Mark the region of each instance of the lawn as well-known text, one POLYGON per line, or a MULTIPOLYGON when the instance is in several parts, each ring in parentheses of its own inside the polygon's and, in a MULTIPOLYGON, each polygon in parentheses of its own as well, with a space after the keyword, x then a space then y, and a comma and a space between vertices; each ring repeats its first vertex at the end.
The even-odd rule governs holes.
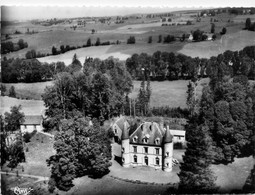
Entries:
MULTIPOLYGON (((50 177, 51 173, 50 172, 50 168, 47 166, 46 159, 55 154, 55 150, 53 149, 53 145, 54 139, 50 137, 40 133, 36 133, 31 139, 29 143, 25 143, 24 148, 25 146, 25 152, 26 162, 22 163, 19 164, 18 167, 11 171, 13 172, 19 171, 19 173, 46 177, 50 177), (24 169, 24 171, 22 171, 22 166, 24 169), (28 151, 26 151, 26 148, 28 148, 28 151)), ((12 170, 5 165, 3 168, 4 171, 8 170, 8 172, 12 170)))
POLYGON ((206 41, 202 42, 190 43, 187 44, 180 50, 178 52, 192 57, 209 58, 212 56, 217 56, 217 55, 222 53, 227 50, 236 51, 238 51, 242 49, 247 46, 250 46, 255 44, 255 32, 249 31, 241 31, 233 33, 227 34, 221 37, 221 39, 214 41, 206 41))
POLYGON ((15 106, 21 105, 22 109, 21 111, 24 112, 25 115, 41 115, 45 109, 44 102, 40 100, 23 100, 15 98, 13 98, 5 96, 1 96, 0 99, 1 106, 0 107, 0 113, 2 114, 5 112, 10 112, 10 107, 15 106))
POLYGON ((250 173, 253 168, 255 161, 254 159, 251 155, 250 157, 239 158, 235 158, 235 160, 233 163, 226 165, 221 164, 217 165, 212 165, 212 169, 216 176, 217 176, 216 185, 220 186, 220 192, 225 193, 229 192, 233 190, 241 190, 243 187, 250 173))

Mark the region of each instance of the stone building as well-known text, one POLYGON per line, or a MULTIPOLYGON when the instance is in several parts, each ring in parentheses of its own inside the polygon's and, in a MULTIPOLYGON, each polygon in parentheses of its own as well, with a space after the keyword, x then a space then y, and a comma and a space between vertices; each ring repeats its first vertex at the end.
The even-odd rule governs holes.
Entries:
POLYGON ((152 122, 145 122, 139 125, 137 129, 129 136, 129 126, 126 120, 123 124, 123 128, 121 136, 122 163, 123 167, 136 166, 148 166, 152 167, 156 169, 161 169, 169 173, 172 169, 173 153, 173 138, 167 125, 166 129, 160 127, 158 123, 152 122))

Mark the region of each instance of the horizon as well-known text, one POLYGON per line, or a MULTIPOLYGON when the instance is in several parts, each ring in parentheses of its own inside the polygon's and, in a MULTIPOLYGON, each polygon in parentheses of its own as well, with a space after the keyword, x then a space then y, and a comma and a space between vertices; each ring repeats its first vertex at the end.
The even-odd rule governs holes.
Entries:
POLYGON ((62 18, 92 17, 98 17, 121 16, 136 14, 160 13, 180 11, 187 11, 207 9, 227 8, 228 7, 244 7, 246 8, 255 6, 252 0, 247 0, 244 2, 229 2, 225 0, 216 0, 212 3, 205 0, 197 0, 194 7, 194 1, 182 0, 177 1, 179 2, 172 2, 164 0, 154 0, 149 3, 142 0, 138 2, 135 0, 131 0, 127 2, 119 0, 98 0, 97 2, 93 2, 93 0, 87 0, 85 6, 83 1, 77 0, 73 0, 71 5, 68 0, 57 0, 53 2, 46 0, 40 3, 33 2, 32 0, 19 0, 21 1, 13 0, 7 0, 9 1, 1 0, 1 8, 0 12, 2 21, 13 21, 17 20, 21 21, 39 19, 62 18))

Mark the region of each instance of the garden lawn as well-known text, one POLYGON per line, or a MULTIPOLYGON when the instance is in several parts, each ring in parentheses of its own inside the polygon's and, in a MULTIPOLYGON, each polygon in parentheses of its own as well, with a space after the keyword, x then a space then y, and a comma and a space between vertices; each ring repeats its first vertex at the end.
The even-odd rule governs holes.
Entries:
POLYGON ((17 173, 16 172, 17 170, 22 174, 36 175, 37 176, 50 177, 51 173, 50 174, 50 169, 47 165, 46 160, 51 156, 55 154, 55 150, 53 148, 54 138, 50 138, 50 137, 40 133, 36 133, 31 139, 29 143, 24 143, 25 152, 26 162, 22 163, 19 164, 17 168, 11 170, 5 165, 3 169, 5 172, 6 170, 17 173), (22 171, 22 166, 24 169, 24 171, 22 171), (28 151, 25 149, 28 148, 28 151))

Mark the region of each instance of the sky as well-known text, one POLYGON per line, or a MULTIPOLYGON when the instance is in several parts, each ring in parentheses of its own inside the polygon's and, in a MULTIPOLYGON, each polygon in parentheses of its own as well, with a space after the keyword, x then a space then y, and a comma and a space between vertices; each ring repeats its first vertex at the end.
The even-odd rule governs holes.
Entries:
POLYGON ((204 7, 208 8, 215 7, 255 7, 255 0, 186 0, 85 0, 46 0, 40 1, 35 2, 35 0, 1 0, 0 5, 10 6, 12 7, 2 7, 1 13, 3 20, 18 20, 35 19, 50 18, 57 17, 55 18, 72 17, 98 16, 123 15, 137 13, 160 12, 177 10, 186 9, 194 9, 204 7))

